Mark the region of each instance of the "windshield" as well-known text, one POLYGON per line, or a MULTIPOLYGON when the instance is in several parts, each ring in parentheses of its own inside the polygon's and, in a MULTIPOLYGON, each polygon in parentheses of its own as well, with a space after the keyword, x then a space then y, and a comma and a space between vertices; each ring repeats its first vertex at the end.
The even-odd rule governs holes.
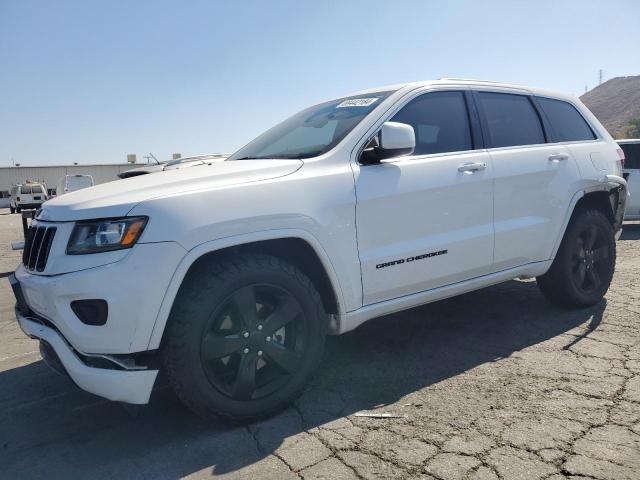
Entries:
POLYGON ((30 185, 26 185, 28 186, 22 186, 20 190, 20 193, 23 194, 30 194, 32 193, 32 189, 30 185))
POLYGON ((297 158, 301 159, 314 157, 327 152, 335 146, 364 118, 388 97, 392 92, 386 91, 341 98, 313 106, 298 113, 264 133, 227 159, 229 160, 262 159, 271 158, 297 158))

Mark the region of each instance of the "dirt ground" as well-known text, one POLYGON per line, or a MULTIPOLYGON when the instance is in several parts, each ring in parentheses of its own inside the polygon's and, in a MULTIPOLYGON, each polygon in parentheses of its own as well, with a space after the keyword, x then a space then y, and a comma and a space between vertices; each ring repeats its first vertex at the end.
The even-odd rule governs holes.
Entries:
MULTIPOLYGON (((618 245, 618 266, 612 287, 603 303, 582 311, 563 311, 546 303, 533 281, 515 281, 369 322, 353 333, 329 338, 324 363, 311 385, 295 405, 277 417, 247 426, 231 426, 201 421, 182 406, 168 388, 159 386, 149 406, 133 410, 80 391, 64 378, 52 373, 40 359, 37 343, 25 337, 14 320, 13 301, 7 279, 0 278, 0 478, 157 479, 192 478, 303 479, 404 478, 429 479, 640 479, 640 224, 628 224, 618 245), (407 416, 381 419, 356 417, 355 413, 374 410, 407 416)), ((21 237, 19 217, 0 209, 0 277, 15 268, 21 253, 9 250, 9 240, 21 237)))

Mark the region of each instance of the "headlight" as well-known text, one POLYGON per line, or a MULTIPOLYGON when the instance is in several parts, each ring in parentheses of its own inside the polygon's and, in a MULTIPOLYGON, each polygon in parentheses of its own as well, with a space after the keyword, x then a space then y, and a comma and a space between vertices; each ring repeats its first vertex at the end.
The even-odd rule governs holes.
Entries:
POLYGON ((137 241, 143 231, 148 219, 147 217, 128 217, 119 219, 111 219, 77 222, 73 230, 65 252, 70 255, 97 253, 102 252, 131 248, 137 241))

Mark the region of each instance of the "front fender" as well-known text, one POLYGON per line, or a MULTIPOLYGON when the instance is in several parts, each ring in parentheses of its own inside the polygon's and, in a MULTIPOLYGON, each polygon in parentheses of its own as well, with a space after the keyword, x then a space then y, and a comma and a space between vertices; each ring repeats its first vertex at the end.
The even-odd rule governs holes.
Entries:
POLYGON ((152 331, 148 346, 148 351, 159 348, 169 315, 180 286, 193 263, 203 255, 231 247, 262 241, 289 238, 298 238, 305 241, 314 249, 327 273, 337 298, 338 308, 337 318, 341 318, 344 313, 344 295, 340 282, 330 258, 318 240, 307 231, 298 229, 276 229, 232 236, 205 242, 189 250, 180 262, 173 275, 165 294, 152 331))

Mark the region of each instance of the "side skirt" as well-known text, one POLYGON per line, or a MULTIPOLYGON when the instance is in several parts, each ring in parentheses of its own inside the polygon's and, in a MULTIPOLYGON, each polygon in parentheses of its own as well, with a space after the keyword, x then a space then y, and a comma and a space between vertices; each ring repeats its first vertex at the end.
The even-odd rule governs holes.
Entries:
POLYGON ((365 306, 353 311, 337 316, 333 320, 330 334, 341 334, 353 330, 368 320, 374 318, 408 309, 465 293, 521 277, 534 277, 544 274, 551 266, 552 260, 530 263, 525 265, 474 278, 457 283, 444 286, 365 306))

